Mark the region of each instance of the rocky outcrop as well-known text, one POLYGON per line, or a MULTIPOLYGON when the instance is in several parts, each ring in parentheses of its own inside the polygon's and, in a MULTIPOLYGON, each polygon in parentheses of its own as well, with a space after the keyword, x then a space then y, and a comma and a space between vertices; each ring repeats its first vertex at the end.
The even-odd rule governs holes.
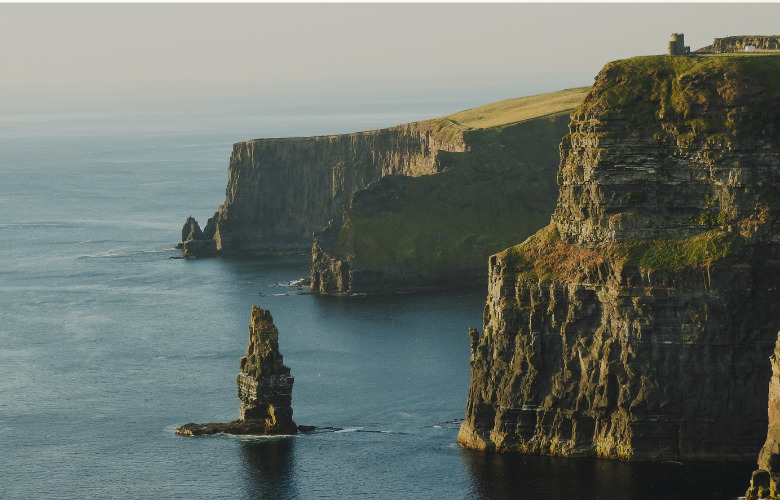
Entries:
MULTIPOLYGON (((438 154, 440 173, 421 177, 387 176, 354 194, 342 217, 316 236, 312 252, 312 290, 321 293, 372 293, 394 291, 425 290, 484 285, 487 274, 485 263, 489 255, 525 238, 546 224, 554 207, 557 189, 555 178, 558 162, 557 146, 567 129, 571 107, 537 116, 520 121, 481 128, 465 128, 461 133, 467 151, 438 154)), ((566 95, 582 98, 586 89, 571 89, 566 95)), ((536 97, 554 100, 561 92, 536 97)), ((491 109, 486 109, 479 116, 491 116, 491 109)))
POLYGON ((293 411, 291 405, 294 378, 290 374, 290 368, 283 364, 283 358, 278 348, 278 330, 269 311, 253 306, 249 331, 249 344, 245 355, 240 358, 240 370, 237 380, 240 403, 238 420, 228 423, 187 424, 179 428, 174 432, 184 435, 209 435, 219 433, 268 435, 295 434, 298 429, 292 418, 293 411))
POLYGON ((710 53, 743 52, 746 46, 753 46, 758 51, 776 51, 780 50, 780 36, 748 35, 732 36, 720 38, 715 38, 712 45, 697 50, 697 52, 710 53))
POLYGON ((440 151, 462 151, 464 146, 457 137, 444 137, 437 135, 438 125, 432 121, 415 123, 379 130, 343 135, 280 139, 260 139, 235 144, 230 161, 225 201, 215 216, 215 240, 220 253, 244 255, 296 251, 311 248, 313 233, 326 227, 329 221, 340 216, 342 209, 355 191, 386 175, 397 174, 416 176, 438 172, 438 156, 440 151))
POLYGON ((524 242, 489 258, 489 288, 482 333, 472 331, 471 379, 466 415, 457 440, 465 446, 481 449, 570 456, 593 456, 629 460, 742 459, 754 454, 765 437, 767 363, 780 323, 773 309, 780 299, 780 228, 777 215, 780 204, 780 113, 774 105, 780 97, 780 60, 773 56, 747 57, 643 57, 607 64, 572 121, 560 147, 559 194, 551 225, 524 242))
POLYGON ((765 442, 759 454, 758 463, 759 469, 753 472, 750 486, 746 494, 746 500, 754 500, 760 498, 780 498, 780 335, 779 333, 773 356, 770 358, 772 374, 769 384, 768 423, 768 429, 765 442))
POLYGON ((194 218, 190 216, 186 220, 182 230, 182 237, 181 242, 175 247, 184 250, 183 255, 186 258, 199 257, 212 257, 217 255, 217 249, 215 240, 213 240, 214 232, 214 223, 213 218, 209 218, 205 231, 201 231, 199 224, 194 218))

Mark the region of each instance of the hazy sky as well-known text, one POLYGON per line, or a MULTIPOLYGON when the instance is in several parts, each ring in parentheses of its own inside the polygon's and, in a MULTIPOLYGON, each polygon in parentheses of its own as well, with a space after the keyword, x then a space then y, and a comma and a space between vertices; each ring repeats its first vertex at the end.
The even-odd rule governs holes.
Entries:
MULTIPOLYGON (((188 123, 193 112, 225 116, 267 116, 281 106, 296 106, 315 112, 315 106, 329 106, 333 112, 373 116, 381 109, 416 109, 418 114, 386 118, 393 124, 448 113, 504 99, 588 85, 607 61, 641 55, 665 53, 671 33, 684 32, 692 49, 710 44, 713 38, 738 34, 779 34, 780 4, 582 3, 394 3, 82 4, 9 4, 0 2, 0 131, 19 131, 23 117, 96 112, 113 116, 165 112, 188 123)), ((380 121, 359 126, 386 126, 380 121)))
POLYGON ((221 82, 237 82, 264 79, 295 80, 484 74, 518 75, 560 71, 596 73, 609 60, 637 55, 664 53, 671 32, 684 32, 692 49, 709 44, 713 38, 736 34, 777 34, 780 5, 771 3, 748 4, 614 4, 535 4, 531 3, 497 4, 326 4, 0 4, 0 85, 61 84, 102 81, 110 82, 187 80, 221 82))

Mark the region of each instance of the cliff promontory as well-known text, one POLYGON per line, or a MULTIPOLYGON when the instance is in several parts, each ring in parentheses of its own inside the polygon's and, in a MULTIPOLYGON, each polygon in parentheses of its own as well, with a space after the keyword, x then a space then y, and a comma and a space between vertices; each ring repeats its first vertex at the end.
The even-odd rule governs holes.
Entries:
POLYGON ((434 121, 425 121, 379 130, 341 135, 278 139, 259 139, 235 144, 230 159, 225 201, 213 218, 213 238, 220 253, 226 255, 249 255, 311 249, 313 233, 326 227, 330 221, 340 216, 342 208, 347 205, 353 193, 386 175, 395 174, 414 176, 434 173, 439 170, 438 157, 440 151, 461 151, 464 147, 457 137, 439 135, 439 124, 434 121))
POLYGON ((484 263, 489 255, 528 236, 546 224, 556 198, 555 174, 558 162, 557 145, 566 131, 570 113, 581 101, 588 89, 579 88, 522 98, 512 99, 453 114, 436 121, 439 132, 463 145, 463 151, 440 151, 437 156, 438 174, 415 177, 395 175, 385 177, 353 195, 342 216, 316 237, 313 248, 312 290, 319 292, 355 293, 473 286, 483 283, 487 276, 484 263))
MULTIPOLYGON (((558 158, 538 158, 538 151, 548 151, 547 142, 558 142, 565 131, 565 118, 556 115, 569 111, 582 101, 585 89, 574 89, 540 96, 509 100, 444 117, 378 130, 340 135, 275 139, 259 139, 235 144, 230 159, 225 201, 203 230, 190 230, 198 224, 188 218, 180 244, 185 256, 234 255, 242 256, 310 250, 314 234, 330 227, 342 228, 342 212, 351 205, 352 196, 388 175, 420 179, 461 166, 460 172, 432 180, 420 180, 419 184, 403 180, 411 189, 400 203, 408 211, 423 208, 419 197, 443 184, 459 186, 442 189, 438 196, 448 204, 448 221, 435 232, 452 244, 455 237, 472 255, 476 244, 481 261, 513 240, 509 239, 484 250, 485 246, 469 227, 476 220, 462 209, 495 212, 494 221, 507 215, 496 204, 482 207, 485 196, 498 199, 505 194, 525 196, 527 206, 538 212, 521 218, 519 235, 525 237, 544 223, 529 221, 549 211, 554 200, 554 174, 558 158), (505 130, 507 126, 543 117, 538 133, 528 132, 529 123, 515 130, 505 130), (512 142, 517 135, 523 135, 525 154, 512 142), (473 181, 485 191, 469 191, 464 185, 473 181), (505 187, 495 176, 504 176, 512 187, 505 187), (524 192, 518 194, 518 179, 524 179, 524 192), (465 216, 458 230, 452 228, 460 216, 465 216), (461 198, 459 205, 448 197, 461 198), (493 186, 484 182, 489 175, 493 186)), ((426 253, 421 242, 410 242, 408 234, 404 239, 405 251, 415 253, 413 258, 389 266, 408 276, 440 276, 443 265, 439 260, 434 267, 417 257, 426 253)), ((363 233, 361 223, 374 217, 370 211, 352 213, 348 233, 337 238, 343 242, 355 236, 361 241, 372 240, 373 233, 363 233)), ((362 197, 364 208, 377 206, 375 201, 394 202, 384 190, 385 183, 362 197)), ((334 259, 350 264, 353 254, 341 246, 328 248, 334 259)), ((355 262, 357 269, 372 272, 371 263, 355 262)), ((388 207, 383 211, 397 214, 402 211, 400 205, 388 207)), ((439 226, 436 213, 428 212, 428 219, 439 226)), ((516 201, 506 200, 516 214, 516 201)), ((359 256, 363 247, 357 241, 356 249, 359 256)), ((328 261, 323 269, 339 264, 328 261)), ((484 275, 484 267, 480 265, 477 274, 484 275)), ((462 268, 449 269, 450 276, 462 268)), ((449 245, 454 253, 459 245, 449 245)), ((404 232, 390 235, 393 240, 404 232)))
POLYGON ((725 459, 754 457, 766 437, 766 382, 770 376, 769 358, 780 326, 776 309, 780 299, 780 107, 780 55, 749 56, 640 57, 607 64, 580 107, 572 114, 569 132, 560 144, 559 197, 550 225, 522 243, 490 257, 488 287, 482 333, 472 329, 471 379, 466 414, 458 439, 463 445, 480 449, 571 456, 596 456, 629 460, 725 459))

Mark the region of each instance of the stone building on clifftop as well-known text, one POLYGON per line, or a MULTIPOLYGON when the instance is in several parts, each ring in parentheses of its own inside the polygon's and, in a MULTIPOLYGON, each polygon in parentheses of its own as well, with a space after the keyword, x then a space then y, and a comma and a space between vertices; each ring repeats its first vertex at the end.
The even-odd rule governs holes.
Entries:
POLYGON ((671 35, 671 39, 668 43, 668 55, 672 56, 679 55, 690 55, 690 47, 684 45, 684 34, 680 33, 675 33, 671 35))

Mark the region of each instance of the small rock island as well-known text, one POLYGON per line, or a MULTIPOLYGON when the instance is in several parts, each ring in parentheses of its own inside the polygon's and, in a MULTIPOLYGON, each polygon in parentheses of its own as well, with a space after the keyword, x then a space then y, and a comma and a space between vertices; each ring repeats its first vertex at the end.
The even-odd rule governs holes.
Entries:
POLYGON ((242 435, 290 435, 298 432, 298 428, 292 418, 293 411, 291 405, 294 377, 290 375, 290 368, 283 364, 283 358, 278 347, 278 330, 274 324, 270 311, 253 306, 251 314, 251 324, 249 328, 249 342, 246 353, 240 360, 240 371, 237 378, 238 394, 240 399, 239 418, 229 423, 212 423, 200 424, 190 423, 176 429, 174 433, 189 436, 202 436, 223 433, 242 435))

